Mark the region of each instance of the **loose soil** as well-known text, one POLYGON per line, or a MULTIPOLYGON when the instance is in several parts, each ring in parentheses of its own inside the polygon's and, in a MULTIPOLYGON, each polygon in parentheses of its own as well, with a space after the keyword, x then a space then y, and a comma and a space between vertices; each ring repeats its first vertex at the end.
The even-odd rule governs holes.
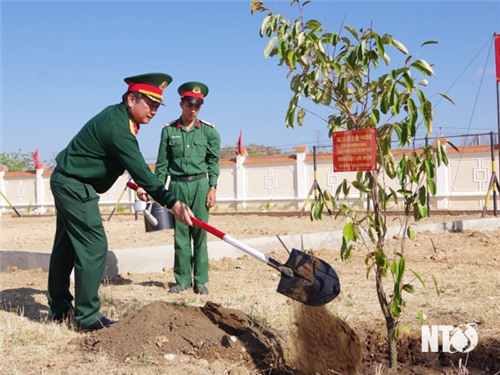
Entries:
MULTIPOLYGON (((12 269, 0 274, 0 374, 7 374, 336 374, 389 374, 384 322, 374 289, 373 275, 366 276, 364 261, 366 249, 359 246, 349 262, 341 262, 338 250, 325 243, 322 249, 303 249, 333 265, 341 280, 341 293, 335 300, 322 307, 305 306, 275 291, 281 276, 276 270, 248 256, 210 262, 209 296, 200 296, 189 290, 177 295, 169 294, 167 289, 174 276, 171 267, 160 273, 137 274, 127 273, 103 280, 100 292, 103 314, 120 321, 109 328, 89 333, 75 332, 69 322, 58 324, 47 321, 46 283, 48 274, 39 269, 28 270, 12 269)), ((497 374, 500 369, 500 284, 500 229, 490 231, 469 230, 452 233, 421 232, 407 247, 407 266, 421 275, 425 287, 408 271, 406 280, 415 286, 415 294, 405 294, 406 302, 403 319, 409 330, 401 330, 398 357, 400 374, 497 374), (416 315, 418 309, 425 314, 427 325, 458 325, 475 323, 479 338, 478 346, 468 354, 422 353, 420 323, 416 315)), ((238 239, 255 237, 340 230, 343 223, 326 216, 320 223, 293 216, 249 215, 222 215, 211 215, 211 224, 238 239)), ((55 225, 55 217, 18 218, 3 216, 1 220, 2 231, 1 244, 2 249, 50 251, 55 225)), ((111 249, 172 243, 171 232, 144 233, 144 222, 131 215, 117 215, 105 223, 111 249)), ((284 263, 289 255, 277 241, 276 251, 269 255, 284 263)), ((478 218, 452 216, 431 219, 439 222, 478 218)), ((395 246, 396 239, 391 239, 388 246, 395 246)))

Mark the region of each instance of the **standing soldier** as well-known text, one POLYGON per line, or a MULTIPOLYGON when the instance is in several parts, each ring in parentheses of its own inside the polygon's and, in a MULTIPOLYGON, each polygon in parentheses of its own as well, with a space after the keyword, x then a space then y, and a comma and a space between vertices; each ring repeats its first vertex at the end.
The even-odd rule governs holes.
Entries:
MULTIPOLYGON (((181 97, 180 104, 182 113, 180 118, 165 125, 162 131, 161 140, 156 164, 155 173, 162 182, 167 182, 167 177, 171 177, 168 190, 188 205, 196 217, 203 221, 207 222, 209 217, 209 209, 215 205, 216 199, 217 180, 219 175, 220 136, 212 124, 196 118, 209 91, 207 86, 199 82, 188 82, 183 84, 177 89, 181 97)), ((194 292, 200 294, 209 294, 206 285, 208 281, 208 266, 207 233, 198 227, 188 226, 175 219, 174 240, 175 255, 174 260, 174 270, 175 284, 168 291, 172 293, 178 293, 193 286, 194 280, 194 292)))
POLYGON ((166 190, 163 183, 154 175, 145 161, 140 151, 136 136, 141 124, 147 124, 156 114, 159 106, 162 105, 163 91, 172 80, 169 75, 161 73, 153 73, 125 78, 129 88, 122 97, 122 102, 109 106, 88 121, 64 149, 56 156, 57 166, 51 176, 50 185, 54 198, 57 215, 57 222, 53 248, 50 259, 48 283, 49 316, 52 320, 60 322, 72 317, 77 329, 87 331, 108 327, 116 322, 107 318, 99 311, 101 306, 98 290, 105 267, 108 245, 98 204, 99 194, 107 192, 126 169, 136 183, 144 189, 139 198, 146 201, 148 193, 160 204, 169 207, 179 222, 191 225, 192 211, 173 194, 166 190), (73 297, 70 291, 70 274, 74 268, 74 308, 73 297))

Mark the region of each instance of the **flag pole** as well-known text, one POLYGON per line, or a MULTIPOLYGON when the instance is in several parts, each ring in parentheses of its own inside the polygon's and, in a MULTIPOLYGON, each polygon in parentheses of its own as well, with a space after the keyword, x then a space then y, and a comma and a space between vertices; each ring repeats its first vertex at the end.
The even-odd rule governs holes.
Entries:
POLYGON ((497 135, 499 160, 500 158, 500 97, 499 93, 500 71, 500 34, 494 33, 495 50, 496 70, 496 83, 497 105, 497 121, 498 131, 497 135))
MULTIPOLYGON (((500 34, 494 33, 495 54, 496 74, 496 81, 497 107, 497 124, 498 128, 497 139, 499 161, 500 163, 500 97, 499 93, 500 71, 500 34)), ((495 194, 498 189, 500 192, 500 185, 497 174, 495 174, 495 179, 493 189, 495 194)), ((495 160, 494 153, 492 153, 493 157, 493 167, 497 166, 496 165, 495 160)), ((496 196, 495 199, 495 206, 494 215, 497 216, 496 207, 496 196)))

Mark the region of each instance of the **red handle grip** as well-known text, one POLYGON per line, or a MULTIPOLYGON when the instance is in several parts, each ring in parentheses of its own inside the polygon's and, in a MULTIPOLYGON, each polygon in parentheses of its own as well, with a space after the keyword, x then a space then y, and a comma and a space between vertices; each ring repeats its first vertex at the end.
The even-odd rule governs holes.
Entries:
POLYGON ((140 187, 138 185, 134 183, 129 181, 128 183, 127 181, 127 186, 132 189, 136 191, 138 191, 136 190, 140 187))
POLYGON ((191 218, 193 225, 194 225, 202 229, 207 231, 212 234, 220 238, 220 239, 224 239, 225 235, 225 233, 202 221, 194 217, 191 218))

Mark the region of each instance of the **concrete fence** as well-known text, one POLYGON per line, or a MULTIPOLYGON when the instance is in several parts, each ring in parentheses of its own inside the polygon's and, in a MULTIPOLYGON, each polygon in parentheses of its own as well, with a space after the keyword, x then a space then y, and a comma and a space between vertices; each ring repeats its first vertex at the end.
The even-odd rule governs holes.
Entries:
MULTIPOLYGON (((344 179, 351 180, 355 179, 355 172, 334 172, 332 153, 321 153, 316 155, 316 172, 314 168, 314 157, 305 146, 297 146, 294 154, 264 157, 237 156, 236 158, 221 160, 221 169, 217 193, 218 203, 214 210, 290 210, 307 209, 315 194, 311 190, 315 177, 321 189, 333 193, 344 179)), ((449 210, 482 210, 487 202, 487 209, 492 211, 494 202, 492 196, 487 200, 487 194, 494 169, 489 146, 467 146, 459 148, 459 153, 449 147, 448 151, 449 166, 440 166, 435 176, 436 195, 430 199, 430 209, 449 210)), ((0 167, 0 214, 13 213, 11 205, 22 215, 28 215, 54 213, 54 205, 49 183, 52 170, 42 167, 33 171, 11 172, 5 167, 0 167)), ((100 204, 103 214, 108 213, 116 206, 118 212, 125 211, 132 212, 136 192, 124 188, 130 177, 126 171, 108 192, 101 195, 100 204)), ((364 207, 367 203, 360 199, 359 194, 353 193, 349 198, 350 202, 364 207)), ((402 154, 404 149, 395 154, 402 154)), ((496 160, 497 166, 499 161, 497 155, 496 160)), ((150 165, 153 171, 155 165, 150 165)))

